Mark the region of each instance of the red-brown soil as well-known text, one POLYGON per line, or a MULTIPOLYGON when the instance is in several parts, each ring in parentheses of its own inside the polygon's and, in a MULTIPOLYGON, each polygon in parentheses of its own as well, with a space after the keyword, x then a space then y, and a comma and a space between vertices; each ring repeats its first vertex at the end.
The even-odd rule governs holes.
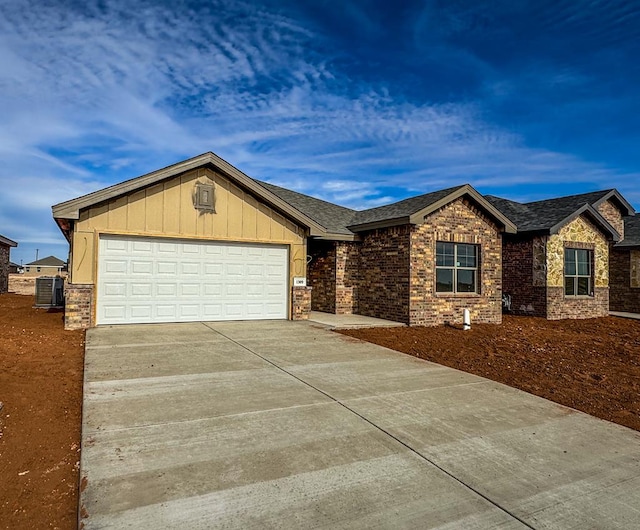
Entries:
POLYGON ((77 516, 84 339, 84 331, 63 331, 62 311, 58 310, 33 309, 34 297, 3 293, 0 298, 0 400, 3 404, 0 414, 0 529, 77 529, 77 516))
POLYGON ((340 331, 347 335, 371 342, 421 358, 488 378, 512 386, 604 419, 635 429, 640 431, 640 321, 611 317, 597 319, 550 321, 541 318, 506 316, 502 325, 476 324, 468 332, 454 327, 408 328, 372 328, 340 331))

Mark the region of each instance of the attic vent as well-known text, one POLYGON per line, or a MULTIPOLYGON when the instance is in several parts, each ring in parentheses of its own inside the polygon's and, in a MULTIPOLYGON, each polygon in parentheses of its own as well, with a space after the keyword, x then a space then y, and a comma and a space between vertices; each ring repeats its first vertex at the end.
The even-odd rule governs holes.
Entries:
POLYGON ((63 278, 59 277, 41 277, 36 278, 35 301, 35 307, 59 307, 63 306, 63 278))
POLYGON ((196 183, 194 191, 194 206, 197 210, 215 212, 214 203, 214 187, 212 184, 196 183))

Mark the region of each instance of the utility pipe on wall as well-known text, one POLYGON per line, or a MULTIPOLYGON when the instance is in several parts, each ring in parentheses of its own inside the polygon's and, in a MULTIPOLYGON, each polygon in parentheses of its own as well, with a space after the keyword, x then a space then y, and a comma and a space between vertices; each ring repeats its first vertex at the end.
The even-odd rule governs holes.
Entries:
POLYGON ((470 314, 469 310, 465 308, 463 311, 463 330, 469 330, 471 329, 471 325, 470 314))

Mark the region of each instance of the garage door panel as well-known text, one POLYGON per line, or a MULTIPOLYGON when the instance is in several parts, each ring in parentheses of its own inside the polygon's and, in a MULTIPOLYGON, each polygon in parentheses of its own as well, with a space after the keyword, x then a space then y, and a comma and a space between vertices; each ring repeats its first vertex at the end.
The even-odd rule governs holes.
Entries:
POLYGON ((131 261, 131 274, 136 275, 153 275, 153 262, 146 260, 140 260, 136 259, 135 261, 131 261))
POLYGON ((177 292, 178 288, 177 284, 171 283, 163 283, 155 285, 156 292, 156 296, 163 297, 173 297, 177 296, 177 292))
POLYGON ((152 283, 132 283, 131 286, 131 296, 142 296, 148 299, 152 293, 152 283))
POLYGON ((142 240, 140 241, 133 241, 131 244, 131 248, 133 252, 142 254, 146 253, 150 253, 152 250, 152 246, 151 242, 142 240))
POLYGON ((288 281, 288 250, 286 246, 242 244, 195 241, 181 242, 157 238, 142 238, 118 236, 103 236, 100 241, 99 258, 97 324, 191 321, 206 320, 278 319, 287 318, 288 281))
POLYGON ((160 304, 156 304, 155 309, 156 316, 160 319, 165 320, 169 319, 173 320, 177 317, 176 306, 175 304, 164 305, 160 304))
POLYGON ((200 264, 196 262, 184 262, 180 264, 180 271, 182 275, 200 275, 200 264))

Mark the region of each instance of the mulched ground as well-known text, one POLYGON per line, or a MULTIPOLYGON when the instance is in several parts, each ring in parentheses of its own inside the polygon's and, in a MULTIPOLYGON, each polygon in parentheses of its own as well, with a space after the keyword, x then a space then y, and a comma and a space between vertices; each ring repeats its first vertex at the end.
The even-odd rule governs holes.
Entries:
POLYGON ((3 404, 0 414, 0 529, 77 529, 77 514, 84 341, 84 331, 63 331, 62 312, 33 308, 34 297, 3 293, 0 298, 0 400, 3 404))
POLYGON ((404 352, 414 356, 485 377, 631 428, 640 431, 640 321, 611 317, 596 319, 552 321, 530 317, 505 316, 502 325, 474 324, 469 332, 453 327, 419 328, 373 328, 340 331, 344 334, 404 352))

